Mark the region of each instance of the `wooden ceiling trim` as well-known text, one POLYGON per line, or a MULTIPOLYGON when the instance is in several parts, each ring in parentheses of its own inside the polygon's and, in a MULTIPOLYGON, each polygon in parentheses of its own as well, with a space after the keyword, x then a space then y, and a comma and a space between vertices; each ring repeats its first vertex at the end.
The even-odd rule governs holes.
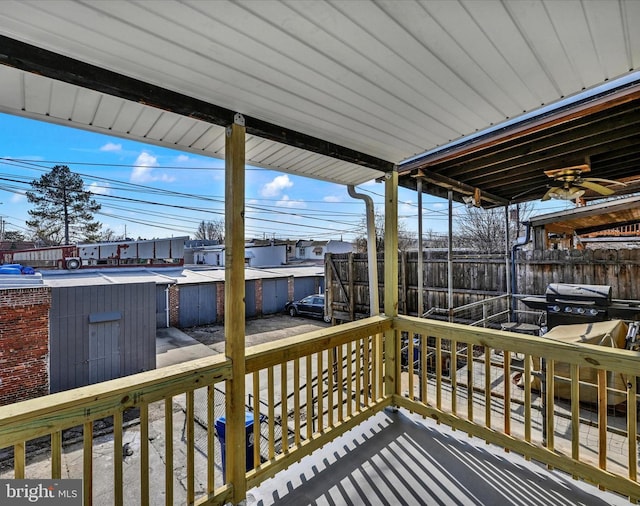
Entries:
MULTIPOLYGON (((490 177, 492 186, 499 186, 505 178, 512 177, 515 171, 528 170, 542 171, 584 163, 587 152, 592 157, 618 149, 622 149, 633 146, 638 146, 640 131, 640 114, 637 121, 620 130, 609 130, 602 134, 594 133, 587 137, 572 139, 562 139, 558 145, 546 150, 542 149, 534 150, 529 154, 517 157, 495 164, 490 167, 480 167, 472 173, 465 174, 464 177, 453 172, 450 177, 463 180, 471 185, 479 185, 490 177), (499 178, 493 178, 495 174, 499 178)), ((609 174, 601 174, 592 167, 591 176, 596 177, 609 177, 609 174)))
MULTIPOLYGON (((604 132, 609 132, 611 137, 619 134, 613 133, 624 129, 631 125, 640 123, 640 102, 631 110, 620 111, 616 114, 610 115, 605 114, 587 123, 572 125, 569 129, 553 128, 534 139, 521 138, 518 143, 511 146, 504 146, 496 151, 486 147, 483 153, 476 153, 477 157, 450 164, 441 164, 430 166, 430 170, 436 171, 441 166, 446 166, 447 173, 451 178, 462 179, 474 177, 473 173, 491 174, 486 170, 492 168, 497 172, 526 157, 539 159, 554 156, 554 152, 565 153, 565 146, 584 140, 587 143, 604 132)), ((569 161, 567 165, 584 163, 584 155, 577 154, 575 160, 569 161)))
POLYGON ((399 165, 399 174, 403 175, 412 170, 446 162, 485 149, 495 149, 497 145, 531 135, 602 111, 640 99, 640 83, 633 83, 624 87, 585 99, 582 103, 570 104, 546 114, 524 121, 519 125, 512 125, 441 151, 404 163, 399 165))

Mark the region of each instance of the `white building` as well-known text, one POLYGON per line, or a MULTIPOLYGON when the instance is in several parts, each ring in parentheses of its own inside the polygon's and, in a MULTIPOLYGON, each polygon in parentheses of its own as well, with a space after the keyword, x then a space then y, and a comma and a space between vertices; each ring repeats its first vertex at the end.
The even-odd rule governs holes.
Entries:
POLYGON ((354 245, 348 242, 332 240, 326 241, 321 241, 307 240, 309 241, 300 240, 296 245, 296 257, 301 260, 324 261, 324 257, 326 253, 349 253, 354 251, 354 245))
MULTIPOLYGON (((264 245, 258 245, 248 242, 245 246, 245 264, 249 267, 271 267, 275 266, 286 265, 287 261, 287 257, 286 244, 276 244, 272 243, 264 245)), ((202 246, 194 248, 193 253, 193 262, 197 264, 203 264, 223 267, 225 264, 225 245, 214 245, 212 246, 202 246)))

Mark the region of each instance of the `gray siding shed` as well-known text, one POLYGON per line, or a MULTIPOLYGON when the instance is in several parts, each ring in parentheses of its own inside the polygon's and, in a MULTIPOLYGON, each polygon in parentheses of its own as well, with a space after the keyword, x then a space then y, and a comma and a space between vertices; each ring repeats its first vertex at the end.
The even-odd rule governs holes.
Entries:
POLYGON ((155 357, 156 353, 155 339, 156 331, 156 283, 132 283, 128 284, 53 287, 50 314, 50 389, 52 393, 153 369, 156 365, 155 357))

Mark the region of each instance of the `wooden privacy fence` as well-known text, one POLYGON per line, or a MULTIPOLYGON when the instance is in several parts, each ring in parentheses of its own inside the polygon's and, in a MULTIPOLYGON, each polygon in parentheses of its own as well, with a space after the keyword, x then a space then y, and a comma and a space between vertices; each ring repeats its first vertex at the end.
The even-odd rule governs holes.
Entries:
POLYGON ((593 250, 558 250, 536 251, 519 251, 516 257, 516 277, 518 293, 525 294, 543 294, 548 283, 569 283, 603 285, 612 285, 612 298, 635 300, 640 299, 640 249, 600 250, 593 250))
MULTIPOLYGON (((544 294, 548 283, 566 283, 611 285, 613 298, 636 300, 640 298, 640 250, 573 250, 515 251, 515 294, 535 295, 544 294)), ((369 315, 369 288, 367 254, 328 254, 325 258, 325 275, 327 291, 327 300, 334 318, 349 321, 369 315)), ((511 275, 511 266, 504 255, 473 255, 467 252, 463 254, 455 253, 452 260, 453 272, 453 308, 511 292, 507 282, 511 275)), ((446 251, 424 251, 423 293, 425 308, 448 308, 448 260, 446 251)), ((418 285, 418 251, 400 251, 399 256, 399 310, 401 314, 418 315, 417 301, 418 285)), ((380 307, 383 307, 383 285, 384 255, 378 254, 380 307)))

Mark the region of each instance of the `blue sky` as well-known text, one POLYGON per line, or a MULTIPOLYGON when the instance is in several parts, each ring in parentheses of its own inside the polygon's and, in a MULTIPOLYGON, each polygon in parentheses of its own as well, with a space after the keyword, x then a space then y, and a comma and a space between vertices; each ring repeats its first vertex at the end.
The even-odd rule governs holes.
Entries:
MULTIPOLYGON (((30 207, 23 193, 30 189, 29 182, 37 179, 56 165, 68 165, 73 172, 80 174, 103 208, 95 218, 117 235, 146 239, 183 236, 193 236, 200 221, 224 219, 224 161, 158 147, 5 114, 0 114, 0 130, 2 136, 0 156, 0 215, 5 221, 5 230, 17 230, 28 234, 25 223, 30 207)), ((268 170, 248 167, 246 178, 246 237, 337 239, 352 240, 362 233, 360 229, 364 214, 364 202, 349 198, 346 187, 268 170)), ((423 227, 425 232, 447 233, 447 201, 425 195, 423 199, 424 215, 423 227)), ((417 231, 417 196, 415 192, 399 189, 399 214, 406 230, 417 231)), ((383 212, 384 186, 373 181, 359 186, 358 190, 372 196, 379 210, 383 212)), ((463 206, 455 204, 456 214, 463 214, 463 206)), ((547 208, 544 212, 561 209, 556 202, 555 208, 547 208)))

